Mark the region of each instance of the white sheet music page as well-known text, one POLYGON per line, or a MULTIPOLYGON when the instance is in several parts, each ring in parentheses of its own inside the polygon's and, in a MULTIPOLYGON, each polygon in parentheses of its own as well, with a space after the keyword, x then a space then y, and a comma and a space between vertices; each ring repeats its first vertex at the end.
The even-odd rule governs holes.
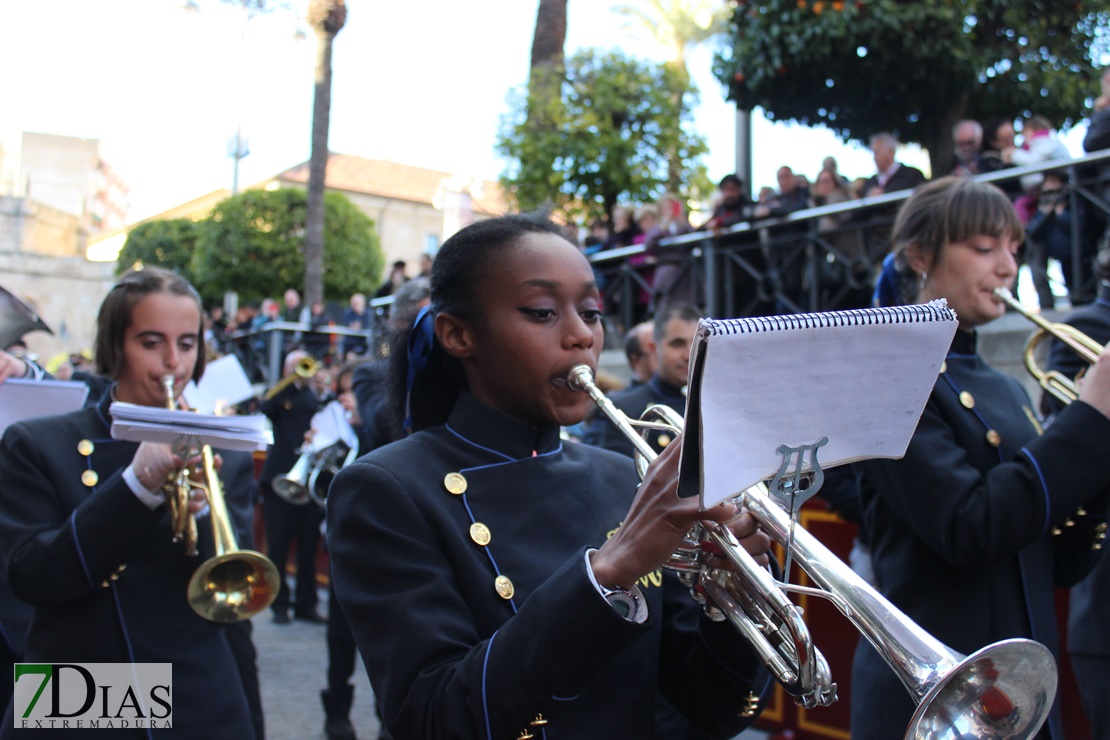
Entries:
POLYGON ((112 420, 110 432, 113 438, 131 441, 146 441, 170 444, 180 436, 194 437, 199 443, 225 449, 250 450, 265 450, 272 442, 272 434, 263 415, 221 416, 138 405, 115 401, 108 407, 112 420))
POLYGON ((181 394, 192 408, 201 413, 210 414, 250 399, 254 394, 249 380, 238 358, 231 353, 207 364, 201 382, 197 384, 190 380, 181 394))
POLYGON ((707 509, 774 475, 783 461, 778 447, 811 445, 824 436, 830 440, 819 451, 819 464, 824 468, 870 458, 897 458, 903 456, 940 371, 957 326, 955 313, 941 300, 922 305, 729 320, 702 320, 692 349, 682 470, 682 495, 700 495, 702 507, 707 509))
POLYGON ((0 434, 11 424, 25 419, 71 412, 82 408, 88 394, 88 386, 82 382, 53 380, 36 380, 12 378, 0 384, 0 434))

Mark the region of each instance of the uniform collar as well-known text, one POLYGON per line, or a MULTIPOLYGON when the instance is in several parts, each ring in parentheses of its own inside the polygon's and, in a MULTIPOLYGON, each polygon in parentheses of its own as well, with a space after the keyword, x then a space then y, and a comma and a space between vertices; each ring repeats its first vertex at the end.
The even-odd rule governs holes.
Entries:
POLYGON ((499 411, 483 403, 467 392, 462 392, 456 402, 447 423, 448 429, 471 443, 516 459, 522 459, 552 451, 560 445, 560 428, 554 424, 544 424, 537 426, 499 411))
POLYGON ((974 331, 965 331, 957 329, 949 351, 949 355, 975 355, 977 352, 977 333, 974 331))
POLYGON ((97 414, 105 425, 105 426, 110 427, 113 419, 109 413, 109 409, 114 400, 116 384, 114 381, 106 388, 96 405, 97 414))
POLYGON ((648 383, 661 397, 683 398, 684 397, 680 388, 663 381, 659 375, 655 374, 648 383))

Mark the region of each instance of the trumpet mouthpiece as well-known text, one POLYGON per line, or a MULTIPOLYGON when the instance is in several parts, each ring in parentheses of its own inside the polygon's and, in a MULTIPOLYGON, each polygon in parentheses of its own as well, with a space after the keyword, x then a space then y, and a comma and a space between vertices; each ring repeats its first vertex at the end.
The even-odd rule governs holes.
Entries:
POLYGON ((572 368, 568 374, 567 379, 568 386, 573 390, 583 392, 593 383, 593 371, 586 365, 582 364, 572 368))

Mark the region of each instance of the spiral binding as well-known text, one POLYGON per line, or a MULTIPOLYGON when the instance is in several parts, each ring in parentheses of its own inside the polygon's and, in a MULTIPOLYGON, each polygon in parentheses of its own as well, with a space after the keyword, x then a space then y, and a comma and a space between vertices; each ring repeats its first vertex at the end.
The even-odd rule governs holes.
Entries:
POLYGON ((910 324, 957 320, 955 312, 948 308, 945 299, 938 299, 925 304, 814 313, 732 319, 707 319, 702 321, 702 327, 709 336, 760 333, 804 329, 875 325, 910 324))

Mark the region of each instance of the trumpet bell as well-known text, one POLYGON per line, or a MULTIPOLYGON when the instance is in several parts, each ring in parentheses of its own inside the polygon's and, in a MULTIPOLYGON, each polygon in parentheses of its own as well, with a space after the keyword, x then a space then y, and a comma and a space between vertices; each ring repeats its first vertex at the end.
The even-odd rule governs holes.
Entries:
POLYGON ((992 644, 970 655, 933 685, 921 700, 905 735, 906 739, 955 740, 970 737, 996 737, 1023 740, 1034 736, 1047 718, 1056 693, 1056 664, 1051 652, 1041 644, 1025 639, 1011 639, 992 644))
POLYGON ((292 469, 284 475, 276 476, 271 482, 271 488, 276 494, 289 503, 296 505, 306 505, 310 500, 309 483, 308 483, 313 464, 313 457, 310 452, 306 452, 300 456, 292 469))
POLYGON ((270 560, 260 553, 249 550, 237 550, 207 560, 195 571, 188 584, 187 597, 192 609, 207 620, 222 623, 229 623, 248 619, 268 608, 276 598, 280 585, 280 579, 276 568, 270 560))

